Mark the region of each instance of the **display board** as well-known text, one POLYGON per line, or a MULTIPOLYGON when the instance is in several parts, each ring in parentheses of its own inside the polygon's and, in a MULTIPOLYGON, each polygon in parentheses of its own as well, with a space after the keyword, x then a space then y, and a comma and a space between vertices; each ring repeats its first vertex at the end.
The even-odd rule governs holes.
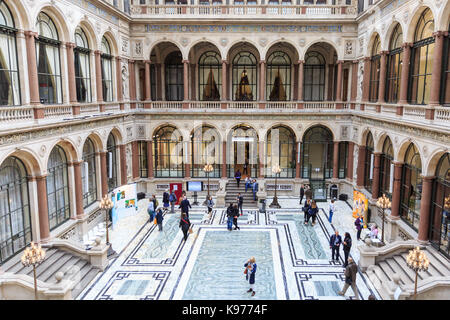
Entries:
POLYGON ((202 191, 203 183, 202 181, 188 181, 187 184, 187 191, 196 192, 200 192, 202 191))
POLYGON ((353 217, 355 218, 359 216, 363 217, 364 227, 366 227, 367 223, 368 204, 368 200, 364 194, 358 191, 354 190, 353 193, 353 217))
POLYGON ((112 211, 112 221, 113 229, 117 222, 124 218, 135 214, 138 209, 137 204, 137 200, 136 183, 121 186, 113 190, 112 195, 112 200, 114 205, 112 211))

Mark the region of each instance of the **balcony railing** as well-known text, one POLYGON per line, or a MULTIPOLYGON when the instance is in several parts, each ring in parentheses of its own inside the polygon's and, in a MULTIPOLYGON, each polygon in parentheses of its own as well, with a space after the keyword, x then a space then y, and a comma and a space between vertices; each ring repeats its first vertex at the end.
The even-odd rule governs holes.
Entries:
POLYGON ((276 16, 291 17, 302 17, 309 18, 312 16, 322 18, 332 16, 336 19, 336 16, 349 17, 356 17, 357 9, 354 5, 223 5, 220 4, 216 5, 133 5, 131 8, 131 15, 144 17, 149 16, 161 18, 168 16, 172 17, 177 16, 183 17, 188 16, 197 16, 202 17, 217 16, 238 17, 243 15, 250 16, 256 16, 260 15, 276 17, 276 16))

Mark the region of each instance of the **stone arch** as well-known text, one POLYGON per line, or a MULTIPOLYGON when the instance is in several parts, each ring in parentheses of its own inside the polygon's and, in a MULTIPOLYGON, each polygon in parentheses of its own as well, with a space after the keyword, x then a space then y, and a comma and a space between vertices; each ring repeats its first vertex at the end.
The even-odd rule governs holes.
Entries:
POLYGON ((291 59, 291 63, 294 64, 299 60, 301 50, 300 49, 295 42, 289 39, 283 38, 275 40, 266 46, 267 49, 262 51, 262 60, 267 60, 268 56, 268 53, 272 51, 270 50, 278 44, 286 43, 289 44, 288 48, 287 50, 285 47, 279 51, 281 51, 287 52, 291 59), (291 47, 290 49, 289 46, 291 47), (295 50, 290 50, 293 49, 295 50))
MULTIPOLYGON (((174 46, 182 53, 183 59, 187 59, 183 53, 182 47, 181 44, 180 44, 174 40, 170 39, 167 39, 163 38, 165 39, 160 39, 152 43, 150 47, 149 48, 149 53, 146 55, 144 56, 148 56, 151 60, 152 51, 156 49, 158 45, 165 42, 170 43, 174 46)), ((163 61, 162 57, 157 56, 157 59, 158 57, 160 63, 163 63, 163 61)))
POLYGON ((237 53, 238 52, 236 48, 241 44, 242 44, 249 47, 248 50, 254 54, 258 63, 261 59, 261 52, 259 48, 258 44, 251 40, 247 39, 244 40, 240 39, 241 40, 236 40, 230 44, 227 48, 226 53, 227 59, 226 59, 229 63, 231 65, 234 58, 237 53), (230 55, 233 54, 232 56, 230 55))
POLYGON ((435 23, 436 28, 440 31, 447 31, 449 27, 450 21, 450 1, 447 1, 444 9, 439 11, 439 14, 437 18, 437 23, 435 23))
POLYGON ((279 126, 287 128, 290 132, 291 131, 294 136, 295 142, 299 142, 298 141, 299 136, 296 134, 296 130, 290 124, 279 122, 277 122, 275 123, 270 124, 270 126, 267 126, 265 131, 264 134, 265 141, 269 140, 268 139, 268 134, 269 130, 274 129, 272 128, 277 127, 279 126))
POLYGON ((320 38, 322 39, 317 39, 312 41, 306 45, 305 46, 305 50, 302 52, 299 51, 300 55, 301 53, 300 60, 305 60, 305 56, 309 49, 315 44, 322 43, 320 42, 326 43, 332 47, 335 51, 337 56, 337 60, 343 60, 343 58, 342 53, 339 52, 337 48, 339 48, 339 46, 333 41, 328 39, 324 39, 320 38))
POLYGON ((393 150, 395 153, 395 150, 393 140, 387 132, 383 132, 378 136, 377 140, 374 140, 374 152, 382 152, 383 150, 383 146, 386 139, 387 138, 389 138, 392 143, 393 150))
MULTIPOLYGON (((106 136, 106 140, 107 140, 110 134, 112 134, 114 138, 117 145, 119 145, 123 143, 123 135, 121 131, 118 127, 113 127, 106 136)), ((105 143, 106 146, 106 141, 105 143)))
POLYGON ((335 141, 335 139, 338 135, 330 125, 318 122, 314 122, 305 127, 302 133, 301 134, 301 140, 303 143, 305 136, 306 132, 310 129, 314 128, 315 127, 323 127, 327 129, 331 132, 332 136, 332 140, 335 141))
POLYGON ((387 29, 382 41, 380 37, 382 51, 383 50, 390 50, 390 49, 389 45, 391 40, 392 34, 396 26, 399 24, 402 32, 402 43, 405 43, 405 32, 404 32, 406 29, 401 21, 394 19, 390 25, 387 29))
POLYGON ((369 57, 372 56, 372 51, 376 37, 378 36, 380 41, 380 51, 385 50, 385 47, 383 47, 383 43, 386 41, 381 37, 381 33, 377 30, 373 30, 370 34, 370 36, 366 47, 366 51, 365 56, 369 57))
MULTIPOLYGON (((97 39, 94 27, 91 22, 88 19, 84 18, 78 22, 75 27, 75 29, 73 29, 71 33, 71 37, 74 37, 75 33, 75 31, 78 26, 82 28, 86 36, 89 43, 89 48, 92 50, 97 50, 99 47, 98 39, 97 39)), ((73 41, 75 42, 75 38, 73 41)))
POLYGON ((211 123, 207 122, 202 122, 201 124, 195 125, 194 126, 191 131, 191 135, 192 134, 197 130, 204 126, 212 127, 217 133, 221 143, 223 140, 223 136, 219 127, 211 123))
MULTIPOLYGON (((115 36, 112 32, 108 30, 109 31, 104 32, 104 34, 100 37, 100 41, 99 43, 101 46, 101 41, 104 36, 108 41, 109 44, 111 48, 111 55, 116 56, 119 54, 118 44, 117 40, 115 36)), ((100 51, 100 45, 98 48, 99 48, 100 51)))
POLYGON ((153 128, 151 136, 152 141, 153 140, 156 133, 156 132, 164 127, 172 127, 179 131, 180 132, 184 142, 185 140, 186 142, 186 137, 182 129, 172 123, 168 122, 164 122, 157 125, 157 126, 153 128))
POLYGON ((214 43, 214 41, 207 39, 208 40, 201 38, 203 39, 198 39, 192 43, 191 44, 187 51, 187 55, 190 62, 191 63, 196 63, 197 65, 199 57, 205 52, 210 50, 207 50, 209 49, 198 51, 200 52, 195 52, 194 48, 198 45, 204 43, 209 45, 215 48, 211 50, 213 51, 217 51, 221 57, 223 56, 218 44, 214 43))
POLYGON ((46 155, 45 160, 44 167, 47 168, 49 156, 52 151, 57 145, 61 147, 64 151, 68 162, 71 162, 76 161, 81 158, 74 143, 71 140, 67 139, 60 139, 51 144, 48 149, 46 155))
POLYGON ((104 148, 102 140, 99 134, 95 132, 92 132, 86 137, 81 145, 81 151, 80 155, 82 156, 82 151, 87 140, 89 138, 91 139, 94 145, 95 151, 98 152, 102 151, 106 148, 104 148))
POLYGON ((417 24, 421 15, 425 9, 429 9, 431 12, 433 16, 435 22, 434 25, 435 30, 433 31, 436 31, 437 26, 436 19, 437 15, 433 8, 430 6, 422 6, 418 5, 413 11, 411 15, 411 19, 408 21, 407 26, 405 41, 409 43, 413 43, 414 41, 414 36, 417 24))
POLYGON ((22 161, 26 169, 28 176, 39 176, 45 174, 46 170, 39 161, 39 157, 34 153, 34 151, 28 148, 20 148, 22 149, 17 149, 5 154, 0 160, 0 166, 8 157, 16 157, 22 161))
POLYGON ((33 24, 33 28, 37 33, 36 24, 37 18, 40 12, 44 12, 51 18, 55 25, 57 30, 58 34, 59 41, 69 42, 72 38, 69 31, 67 23, 67 19, 56 3, 52 4, 47 1, 39 6, 39 10, 36 11, 36 15, 34 17, 33 24))
POLYGON ((20 1, 12 0, 4 0, 5 3, 11 13, 14 20, 15 27, 18 29, 26 30, 30 30, 32 27, 29 20, 30 15, 26 7, 24 7, 20 1))
POLYGON ((422 171, 424 176, 434 176, 436 173, 436 169, 441 157, 450 152, 449 149, 439 148, 431 155, 430 156, 428 162, 425 166, 426 170, 422 171))
POLYGON ((423 155, 421 154, 420 147, 417 142, 413 140, 409 138, 401 142, 399 147, 394 155, 394 160, 403 163, 408 148, 411 143, 414 144, 417 149, 418 150, 422 165, 422 167, 424 166, 423 155))

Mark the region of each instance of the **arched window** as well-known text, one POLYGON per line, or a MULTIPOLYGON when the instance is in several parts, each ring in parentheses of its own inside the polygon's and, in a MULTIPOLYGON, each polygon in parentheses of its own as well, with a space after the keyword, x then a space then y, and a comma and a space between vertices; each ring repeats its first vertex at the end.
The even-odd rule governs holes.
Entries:
POLYGON ((381 48, 381 44, 380 39, 378 35, 376 35, 372 47, 371 55, 370 72, 370 76, 369 97, 369 101, 374 102, 378 100, 379 81, 380 71, 380 61, 381 57, 380 54, 381 48))
POLYGON ((117 150, 116 142, 114 136, 110 133, 107 140, 107 159, 106 157, 107 163, 106 162, 107 167, 108 187, 108 192, 112 191, 112 190, 118 186, 117 171, 117 154, 116 150, 117 150))
POLYGON ((221 59, 219 54, 213 51, 209 51, 204 53, 200 56, 198 69, 199 71, 199 99, 203 101, 215 101, 220 100, 220 93, 222 81, 221 77, 222 71, 221 59))
POLYGON ((412 104, 428 104, 430 96, 431 84, 431 79, 433 68, 433 54, 435 43, 434 45, 435 40, 433 36, 434 28, 434 20, 431 10, 427 8, 423 12, 420 17, 415 30, 413 47, 411 53, 410 75, 409 86, 409 102, 412 104))
POLYGON ((67 159, 64 151, 60 146, 55 146, 49 156, 47 167, 48 174, 46 180, 49 223, 50 230, 54 229, 66 221, 70 218, 70 204, 68 182, 67 159))
POLYGON ((422 165, 419 152, 415 145, 411 143, 408 148, 406 153, 402 172, 401 189, 401 201, 400 212, 401 218, 413 228, 418 231, 419 223, 422 187, 422 182, 421 171, 422 165))
POLYGON ((182 56, 180 51, 175 51, 169 54, 168 54, 165 60, 165 75, 166 101, 182 101, 184 98, 184 70, 182 60, 182 56))
POLYGON ((75 78, 76 86, 77 102, 91 102, 91 90, 90 67, 90 51, 88 41, 85 33, 81 27, 77 27, 75 33, 75 40, 76 46, 74 49, 75 78))
POLYGON ((109 43, 104 36, 101 43, 101 65, 102 81, 103 99, 105 102, 109 102, 113 101, 113 94, 112 61, 111 48, 109 43))
POLYGON ((333 151, 333 136, 329 129, 322 126, 316 126, 307 130, 307 131, 304 135, 302 146, 302 177, 317 180, 323 180, 332 177, 333 151))
POLYGON ((364 186, 368 191, 372 191, 373 172, 374 160, 374 153, 373 155, 374 147, 374 143, 372 134, 370 132, 367 134, 366 141, 365 164, 364 167, 364 186))
POLYGON ((385 97, 386 102, 391 103, 397 103, 399 96, 401 76, 403 54, 402 43, 403 43, 402 36, 403 36, 400 24, 397 24, 395 27, 391 36, 389 47, 389 52, 387 58, 386 90, 385 97))
POLYGON ((158 130, 153 136, 154 146, 154 163, 155 169, 154 171, 155 177, 175 177, 179 178, 184 177, 183 138, 181 132, 174 127, 167 126, 158 130))
MULTIPOLYGON (((444 43, 443 54, 443 69, 441 85, 441 91, 440 101, 442 105, 446 106, 450 106, 450 32, 445 37, 444 43)), ((450 31, 450 23, 448 30, 450 31)))
POLYGON ((349 145, 348 141, 342 141, 340 142, 339 143, 339 147, 338 151, 339 153, 338 170, 339 170, 338 174, 338 178, 340 179, 344 179, 348 176, 347 174, 348 166, 347 168, 348 160, 348 151, 349 145))
POLYGON ((39 36, 36 40, 36 51, 39 87, 40 101, 44 104, 53 104, 62 103, 62 88, 60 64, 60 51, 59 53, 60 42, 55 24, 47 14, 41 12, 38 16, 36 24, 39 36))
POLYGON ((256 60, 255 56, 251 53, 247 51, 243 51, 238 53, 234 58, 232 67, 233 71, 232 76, 232 93, 235 101, 253 101, 257 99, 257 71, 256 60))
POLYGON ((147 178, 148 176, 148 166, 147 141, 138 141, 138 149, 139 165, 140 177, 143 178, 147 178))
POLYGON ((304 88, 303 92, 305 101, 324 101, 325 85, 325 59, 321 53, 314 51, 310 51, 306 53, 304 69, 304 88))
POLYGON ((393 161, 394 157, 393 146, 390 138, 386 137, 383 144, 383 148, 380 161, 380 190, 381 194, 385 194, 390 200, 392 198, 394 166, 393 161))
POLYGON ((279 165, 282 170, 278 176, 282 178, 295 178, 296 156, 296 142, 294 133, 288 128, 281 126, 279 126, 269 129, 267 136, 266 155, 266 169, 265 176, 269 178, 275 178, 275 175, 272 171, 273 166, 279 165))
POLYGON ((26 247, 32 241, 32 235, 29 202, 27 177, 27 173, 25 167, 21 161, 14 157, 8 157, 0 167, 0 265, 4 262, 26 247))
POLYGON ((83 147, 83 154, 82 158, 83 162, 82 173, 82 180, 83 200, 83 204, 84 208, 86 208, 97 200, 97 181, 95 151, 94 143, 88 137, 83 147))
POLYGON ((268 100, 273 101, 283 101, 290 100, 291 96, 291 61, 288 55, 281 51, 277 51, 272 53, 269 57, 267 61, 266 86, 266 96, 268 100))
POLYGON ((20 88, 18 66, 17 48, 16 43, 16 34, 17 30, 15 27, 14 21, 10 11, 6 4, 2 1, 0 4, 0 89, 0 106, 12 106, 21 104, 20 93, 20 88))
POLYGON ((259 174, 259 138, 256 130, 250 126, 245 124, 241 124, 230 130, 227 139, 227 177, 234 177, 235 172, 239 169, 243 176, 257 177, 259 174))
POLYGON ((447 256, 450 258, 450 180, 450 153, 445 153, 440 159, 437 166, 433 186, 429 231, 429 238, 432 244, 447 256))
POLYGON ((221 160, 220 156, 221 152, 220 153, 221 146, 219 133, 213 127, 205 125, 196 129, 191 136, 191 148, 192 172, 191 177, 206 177, 206 174, 203 169, 206 164, 211 164, 214 169, 208 176, 212 178, 221 178, 220 165, 221 160))

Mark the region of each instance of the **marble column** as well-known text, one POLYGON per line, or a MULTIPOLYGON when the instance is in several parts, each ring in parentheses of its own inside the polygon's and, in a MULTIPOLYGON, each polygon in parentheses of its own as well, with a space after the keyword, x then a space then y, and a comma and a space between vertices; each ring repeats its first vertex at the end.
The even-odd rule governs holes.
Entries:
POLYGON ((338 102, 342 102, 342 73, 343 65, 344 61, 340 60, 338 60, 337 63, 338 67, 337 71, 337 75, 336 94, 336 101, 338 102))
POLYGON ((28 77, 30 94, 30 105, 39 105, 40 103, 39 87, 37 71, 37 62, 36 55, 35 38, 39 35, 35 32, 29 31, 25 31, 24 33, 26 40, 27 62, 28 77))
POLYGON ((301 157, 299 160, 299 153, 301 149, 301 142, 297 142, 296 155, 296 174, 295 178, 298 179, 302 178, 301 177, 301 161, 300 163, 301 157))
POLYGON ((400 85, 399 99, 398 104, 407 104, 408 81, 409 75, 410 62, 411 54, 411 48, 412 44, 410 43, 404 43, 402 46, 403 50, 403 54, 402 67, 400 85))
POLYGON ((153 165, 153 145, 152 140, 148 140, 147 143, 147 165, 148 177, 149 179, 153 179, 154 178, 153 165))
POLYGON ((298 99, 299 101, 303 101, 303 93, 304 69, 304 60, 299 60, 298 63, 299 67, 298 76, 298 99))
POLYGON ((105 151, 101 151, 100 153, 99 151, 100 159, 101 179, 101 183, 102 197, 108 193, 108 182, 107 167, 106 160, 107 162, 106 156, 107 152, 105 151))
POLYGON ((394 173, 393 190, 392 195, 391 212, 391 216, 395 217, 399 217, 400 213, 400 199, 402 171, 403 163, 398 162, 394 162, 394 173))
POLYGON ((132 173, 133 179, 138 179, 139 177, 139 166, 138 149, 138 145, 137 141, 133 141, 131 144, 132 150, 132 173))
POLYGON ((430 211, 432 195, 432 188, 433 184, 434 176, 428 177, 422 177, 422 192, 420 212, 419 226, 418 235, 418 240, 424 242, 428 241, 428 236, 430 220, 430 211))
POLYGON ((222 99, 220 100, 225 101, 229 100, 228 99, 228 90, 227 71, 227 62, 226 60, 222 60, 222 99))
POLYGON ((74 172, 75 189, 76 213, 77 218, 81 218, 84 214, 83 199, 82 178, 81 171, 81 166, 83 162, 84 161, 78 161, 80 162, 75 161, 77 162, 73 162, 74 172))
POLYGON ((119 57, 115 57, 116 61, 116 73, 117 93, 117 101, 121 102, 123 103, 119 103, 120 107, 120 111, 124 109, 123 98, 123 83, 121 70, 122 68, 121 62, 121 58, 119 57))
POLYGON ((76 85, 75 78, 75 73, 74 54, 74 50, 75 44, 70 42, 66 42, 67 59, 68 73, 69 95, 69 101, 72 105, 72 103, 77 103, 76 85))
POLYGON ((162 82, 162 67, 160 63, 155 63, 156 77, 156 92, 157 98, 156 96, 154 100, 161 100, 163 95, 162 94, 163 86, 164 84, 162 82))
POLYGON ((359 146, 358 155, 358 164, 357 171, 356 184, 359 188, 363 188, 364 184, 364 169, 365 162, 366 148, 363 144, 362 146, 359 146))
POLYGON ((46 182, 46 175, 40 176, 35 177, 36 181, 38 196, 38 214, 39 218, 40 236, 41 241, 44 242, 48 241, 50 237, 48 209, 47 189, 46 182))
POLYGON ((125 146, 124 144, 120 145, 119 144, 120 156, 120 161, 121 179, 121 183, 122 185, 127 184, 127 171, 126 167, 127 167, 126 161, 126 157, 125 146))
POLYGON ((380 171, 381 157, 381 153, 377 152, 378 153, 373 153, 374 157, 373 175, 371 176, 373 177, 372 182, 372 199, 377 199, 380 195, 379 196, 380 186, 380 171))
POLYGON ((364 69, 363 80, 362 97, 361 101, 364 102, 368 102, 369 100, 370 77, 370 72, 371 58, 369 57, 364 57, 364 69))
POLYGON ((339 165, 339 141, 334 141, 333 148, 333 179, 338 179, 338 174, 339 168, 338 163, 339 165))
MULTIPOLYGON (((435 45, 433 55, 433 65, 431 81, 430 95, 429 106, 436 106, 440 105, 440 90, 441 84, 442 66, 443 54, 444 38, 448 32, 437 31, 433 33, 435 40, 435 45)), ((434 114, 432 114, 426 118, 431 120, 434 119, 434 114)))
POLYGON ((347 174, 346 176, 349 181, 353 181, 353 172, 354 154, 354 145, 356 145, 352 142, 348 142, 348 148, 347 167, 347 174))
POLYGON ((227 179, 227 143, 228 142, 224 141, 222 143, 222 179, 227 179))
POLYGON ((184 92, 183 99, 184 101, 188 101, 189 99, 189 60, 183 60, 183 78, 184 92))
MULTIPOLYGON (((146 60, 145 63, 145 99, 146 101, 150 101, 151 99, 151 87, 150 68, 151 60, 146 60)), ((147 103, 144 104, 144 108, 150 108, 151 106, 151 104, 147 102, 147 103)))
POLYGON ((97 50, 94 51, 95 59, 95 64, 96 80, 97 103, 102 103, 103 101, 102 79, 101 62, 101 51, 97 50))
POLYGON ((130 108, 132 109, 136 108, 136 81, 135 64, 135 60, 130 60, 128 61, 129 67, 129 90, 130 104, 130 108))
POLYGON ((265 99, 265 93, 266 75, 266 67, 265 69, 266 64, 265 60, 261 60, 260 63, 260 84, 259 89, 260 93, 259 95, 260 101, 264 101, 265 99))
POLYGON ((384 103, 385 101, 386 78, 387 64, 387 57, 388 51, 381 51, 380 56, 380 67, 379 82, 378 103, 384 103))
POLYGON ((352 60, 352 66, 351 73, 352 71, 351 90, 351 109, 355 109, 355 102, 357 98, 358 77, 358 68, 359 62, 358 60, 354 60, 353 62, 352 60))

